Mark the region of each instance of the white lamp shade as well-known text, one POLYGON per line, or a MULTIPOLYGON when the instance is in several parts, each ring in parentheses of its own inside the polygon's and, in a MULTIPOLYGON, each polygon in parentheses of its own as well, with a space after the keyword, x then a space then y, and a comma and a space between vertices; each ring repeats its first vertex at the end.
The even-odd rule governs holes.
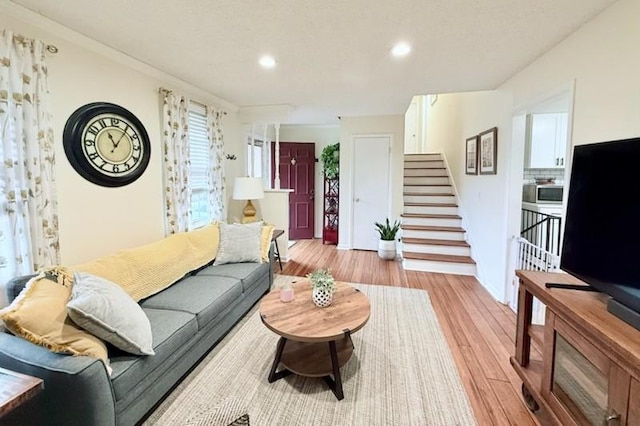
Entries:
POLYGON ((252 200, 264 198, 263 183, 261 178, 247 177, 236 177, 234 181, 233 200, 252 200))

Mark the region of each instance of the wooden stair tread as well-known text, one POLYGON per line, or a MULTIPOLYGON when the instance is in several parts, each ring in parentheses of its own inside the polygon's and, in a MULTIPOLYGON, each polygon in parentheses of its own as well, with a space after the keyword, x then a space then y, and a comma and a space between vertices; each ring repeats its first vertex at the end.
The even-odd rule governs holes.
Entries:
POLYGON ((408 213, 404 213, 400 215, 402 216, 400 217, 416 218, 431 218, 452 219, 462 219, 459 215, 439 214, 430 214, 408 213))
MULTIPOLYGON (((424 170, 446 170, 446 168, 444 167, 431 167, 427 168, 424 168, 424 170)), ((422 168, 407 168, 410 170, 422 170, 422 168)), ((426 175, 425 177, 427 177, 426 175)))
POLYGON ((402 239, 403 243, 414 244, 433 245, 446 246, 467 247, 471 247, 466 241, 452 240, 429 239, 421 238, 407 238, 403 237, 402 239))
POLYGON ((407 187, 412 186, 426 187, 431 186, 452 186, 449 184, 429 184, 411 183, 403 183, 403 186, 407 187))
MULTIPOLYGON (((455 195, 452 193, 440 193, 426 192, 424 193, 414 193, 410 196, 445 196, 450 197, 455 195)), ((406 193, 402 195, 407 195, 406 193)))
POLYGON ((407 159, 405 156, 404 162, 436 162, 436 161, 440 162, 444 161, 441 159, 421 159, 417 158, 407 159))
POLYGON ((429 231, 452 232, 467 232, 463 228, 459 227, 449 227, 433 226, 411 225, 401 225, 401 228, 405 230, 414 230, 429 231))
POLYGON ((432 207, 458 207, 457 204, 453 203, 423 203, 408 202, 404 203, 405 206, 432 207))
POLYGON ((438 254, 416 253, 408 252, 404 252, 402 256, 406 259, 423 260, 432 261, 449 262, 454 263, 477 264, 471 257, 465 256, 461 256, 438 254))

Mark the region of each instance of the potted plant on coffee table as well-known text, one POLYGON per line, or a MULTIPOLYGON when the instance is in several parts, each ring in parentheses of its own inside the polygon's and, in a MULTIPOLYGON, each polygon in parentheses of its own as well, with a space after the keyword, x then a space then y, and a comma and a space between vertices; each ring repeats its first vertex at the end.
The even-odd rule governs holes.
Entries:
POLYGON ((313 287, 312 296, 313 302, 319 307, 326 307, 331 305, 333 293, 337 287, 334 279, 329 270, 321 269, 317 270, 306 275, 306 276, 310 281, 313 287))
POLYGON ((385 223, 374 222, 375 227, 380 236, 378 248, 378 253, 379 257, 385 260, 393 260, 396 256, 396 236, 402 224, 396 219, 392 225, 387 217, 385 223))

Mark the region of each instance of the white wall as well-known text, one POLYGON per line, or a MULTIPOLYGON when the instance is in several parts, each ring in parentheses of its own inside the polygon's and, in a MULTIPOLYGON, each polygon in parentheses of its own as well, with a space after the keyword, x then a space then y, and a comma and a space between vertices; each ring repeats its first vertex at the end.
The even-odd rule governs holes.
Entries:
POLYGON ((429 125, 427 141, 429 151, 441 150, 447 157, 460 194, 475 259, 478 263, 480 280, 498 300, 507 301, 510 273, 505 262, 510 238, 516 229, 512 224, 519 224, 521 177, 523 146, 512 146, 511 123, 515 113, 571 87, 574 94, 572 133, 571 144, 575 145, 640 136, 640 81, 635 70, 640 69, 640 31, 637 18, 640 14, 640 2, 632 0, 620 0, 503 84, 495 93, 473 93, 453 95, 439 95, 437 103, 429 110, 429 125), (464 176, 464 139, 495 125, 499 126, 498 147, 498 176, 464 176))
MULTIPOLYGON (((56 144, 56 172, 59 208, 59 222, 62 264, 76 264, 124 248, 146 244, 164 237, 164 220, 161 142, 161 104, 157 88, 163 86, 170 89, 180 86, 181 91, 199 101, 213 105, 220 100, 175 79, 134 60, 120 55, 122 60, 115 59, 119 54, 84 37, 12 4, 7 4, 0 16, 0 27, 11 30, 29 38, 37 38, 59 47, 59 53, 47 57, 52 104, 54 133, 56 144), (108 188, 95 185, 83 179, 70 165, 63 151, 62 136, 65 123, 70 114, 82 105, 98 101, 112 102, 127 108, 137 116, 146 128, 151 141, 151 160, 143 176, 130 185, 118 188, 108 188), (99 47, 105 54, 95 52, 99 47)), ((239 132, 235 115, 232 109, 223 121, 226 142, 229 152, 234 153, 233 146, 239 132)), ((224 103, 228 110, 234 107, 224 103)))
POLYGON ((353 160, 353 135, 374 134, 392 134, 392 158, 391 165, 392 187, 392 217, 399 217, 402 212, 403 204, 403 184, 404 138, 404 115, 390 115, 388 116, 346 117, 342 117, 340 131, 341 150, 340 161, 340 187, 339 238, 338 247, 342 249, 348 249, 352 247, 352 233, 351 228, 353 217, 353 178, 352 174, 353 160))
POLYGON ((510 176, 509 172, 511 129, 510 117, 512 106, 512 98, 510 93, 501 91, 457 94, 441 94, 434 105, 430 106, 427 136, 430 152, 442 152, 446 157, 450 171, 458 192, 460 211, 463 218, 463 226, 467 231, 467 238, 472 248, 472 257, 476 260, 479 280, 497 300, 505 300, 504 287, 509 241, 506 229, 507 182, 510 176), (465 153, 466 139, 493 127, 498 127, 498 158, 496 175, 465 175, 465 153))
MULTIPOLYGON (((319 160, 322 151, 326 146, 340 142, 340 128, 338 125, 332 126, 324 125, 312 126, 282 125, 280 129, 280 142, 311 142, 315 143, 315 157, 319 160)), ((315 169, 315 193, 314 218, 314 234, 315 238, 322 238, 324 179, 322 169, 322 161, 317 161, 315 169)))
POLYGON ((640 27, 638 19, 640 15, 640 3, 636 0, 620 0, 599 15, 501 86, 501 89, 513 91, 516 105, 524 104, 575 79, 575 97, 573 127, 573 141, 575 145, 626 138, 640 135, 640 82, 637 71, 640 67, 640 27))

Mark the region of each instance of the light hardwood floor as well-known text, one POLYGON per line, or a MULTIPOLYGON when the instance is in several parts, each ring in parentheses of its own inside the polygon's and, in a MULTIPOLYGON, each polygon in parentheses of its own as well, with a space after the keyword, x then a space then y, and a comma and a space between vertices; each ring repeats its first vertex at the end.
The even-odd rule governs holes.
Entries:
POLYGON ((336 279, 340 281, 417 288, 427 290, 458 367, 458 371, 468 395, 476 418, 480 425, 526 425, 547 424, 543 417, 538 418, 527 409, 521 397, 521 381, 511 366, 509 360, 514 351, 515 343, 516 316, 510 308, 495 301, 474 277, 408 271, 404 271, 400 262, 379 260, 376 252, 352 250, 337 250, 335 246, 322 244, 321 240, 301 240, 289 249, 290 261, 283 264, 283 272, 276 265, 276 272, 287 275, 302 276, 318 268, 329 268, 336 279))

